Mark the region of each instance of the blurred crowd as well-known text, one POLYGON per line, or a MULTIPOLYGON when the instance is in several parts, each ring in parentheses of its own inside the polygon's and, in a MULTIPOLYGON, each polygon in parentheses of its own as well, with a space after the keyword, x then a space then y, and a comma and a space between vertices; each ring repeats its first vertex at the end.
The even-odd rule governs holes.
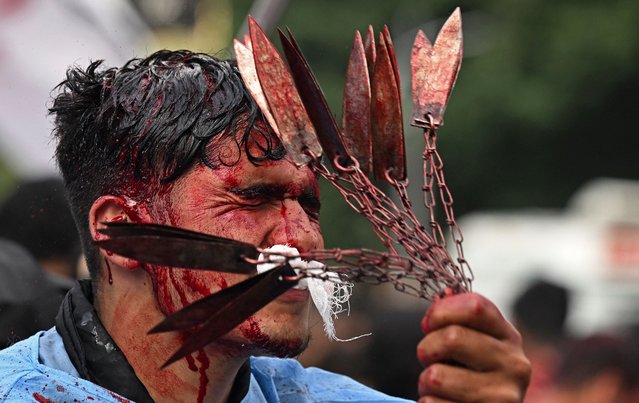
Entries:
MULTIPOLYGON (((533 279, 522 289, 513 302, 511 320, 522 336, 525 351, 532 364, 532 377, 524 403, 639 403, 639 328, 633 324, 616 328, 601 329, 589 334, 572 335, 565 325, 570 309, 580 309, 571 304, 571 289, 544 279, 533 279)), ((371 332, 372 336, 345 343, 325 341, 321 333, 321 326, 317 326, 314 343, 299 359, 306 365, 312 365, 348 375, 392 395, 414 399, 418 396, 413 383, 421 370, 417 362, 406 362, 405 357, 409 356, 422 335, 419 324, 425 308, 414 303, 388 304, 397 296, 378 287, 372 288, 360 299, 367 301, 353 301, 350 317, 337 321, 337 335, 344 338, 371 332), (365 309, 357 309, 358 305, 365 306, 365 309)))
POLYGON ((60 303, 77 278, 86 276, 81 265, 79 240, 73 219, 66 201, 63 184, 60 179, 54 177, 25 181, 17 184, 0 203, 0 348, 3 348, 31 335, 39 330, 44 330, 53 326, 60 303))

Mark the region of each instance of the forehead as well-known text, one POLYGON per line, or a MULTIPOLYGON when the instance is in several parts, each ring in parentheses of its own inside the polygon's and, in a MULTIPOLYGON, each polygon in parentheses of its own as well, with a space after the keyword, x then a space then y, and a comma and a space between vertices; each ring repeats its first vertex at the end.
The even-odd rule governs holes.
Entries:
POLYGON ((258 164, 254 164, 243 154, 237 163, 231 166, 220 166, 216 168, 211 168, 200 163, 190 170, 181 180, 181 190, 200 191, 211 191, 215 192, 260 186, 276 187, 292 194, 296 193, 311 192, 315 194, 319 194, 316 176, 308 167, 297 167, 287 159, 262 161, 258 164))

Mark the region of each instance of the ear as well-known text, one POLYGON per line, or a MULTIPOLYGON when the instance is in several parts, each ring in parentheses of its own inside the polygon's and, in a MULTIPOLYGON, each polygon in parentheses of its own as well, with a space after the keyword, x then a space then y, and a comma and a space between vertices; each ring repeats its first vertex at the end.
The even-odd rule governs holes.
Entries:
MULTIPOLYGON (((140 217, 133 211, 124 198, 111 195, 104 195, 93 202, 89 215, 89 222, 91 234, 93 240, 99 240, 108 239, 108 236, 99 232, 98 229, 106 227, 104 222, 135 222, 140 221, 140 217)), ((129 270, 132 270, 141 267, 139 261, 111 253, 100 248, 101 255, 111 264, 119 266, 129 270)))

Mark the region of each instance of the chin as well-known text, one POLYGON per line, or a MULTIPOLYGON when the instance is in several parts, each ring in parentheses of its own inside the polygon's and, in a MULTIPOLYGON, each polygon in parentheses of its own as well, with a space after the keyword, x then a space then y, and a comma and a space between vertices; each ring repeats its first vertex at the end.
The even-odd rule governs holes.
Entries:
POLYGON ((251 354, 256 355, 268 355, 283 358, 296 356, 305 350, 308 345, 310 336, 308 329, 303 329, 302 326, 280 326, 276 323, 270 323, 265 326, 253 318, 249 318, 239 329, 247 345, 251 347, 251 354))

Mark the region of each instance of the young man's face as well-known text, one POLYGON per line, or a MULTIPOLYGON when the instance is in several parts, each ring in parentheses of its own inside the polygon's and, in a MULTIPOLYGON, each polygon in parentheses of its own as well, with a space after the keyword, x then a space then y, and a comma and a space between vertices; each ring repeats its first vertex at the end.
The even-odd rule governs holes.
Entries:
MULTIPOLYGON (((176 182, 166 194, 158 197, 151 208, 155 221, 242 241, 264 248, 277 244, 287 244, 301 251, 324 247, 318 219, 319 211, 319 192, 315 175, 306 167, 299 169, 288 160, 266 161, 258 166, 253 165, 243 153, 238 163, 230 167, 224 166, 214 169, 198 164, 176 182)), ((296 355, 304 349, 308 341, 308 323, 310 300, 308 291, 294 289, 287 292, 243 323, 223 338, 223 344, 255 352, 266 352, 282 356, 296 355)), ((174 270, 151 267, 159 307, 167 315, 207 295, 245 279, 244 275, 188 270, 174 270)))

